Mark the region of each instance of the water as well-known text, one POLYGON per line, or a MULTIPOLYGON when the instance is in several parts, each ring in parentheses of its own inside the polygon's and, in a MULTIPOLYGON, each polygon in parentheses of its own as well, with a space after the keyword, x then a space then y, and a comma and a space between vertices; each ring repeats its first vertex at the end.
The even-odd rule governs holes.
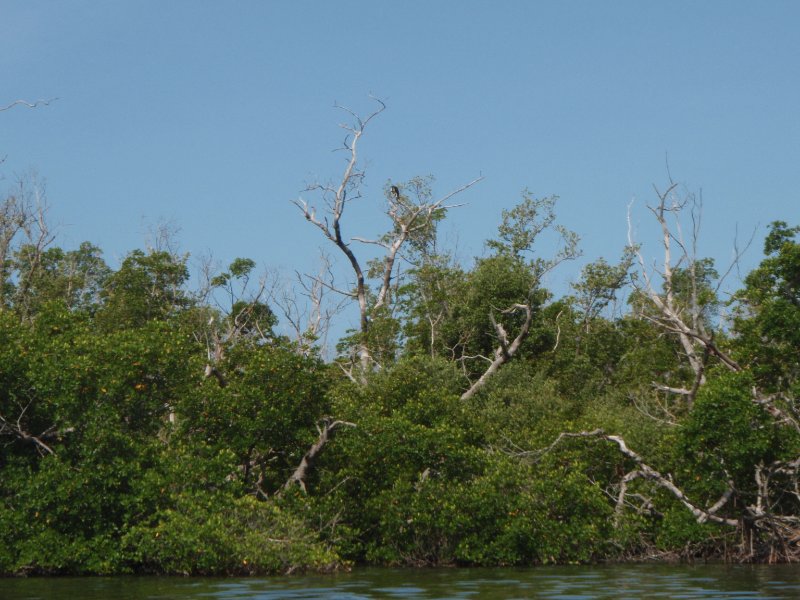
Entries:
POLYGON ((769 566, 742 566, 710 565, 694 566, 633 565, 629 566, 565 567, 543 567, 532 569, 450 569, 428 570, 358 569, 350 573, 325 575, 235 579, 145 577, 0 579, 0 600, 259 600, 326 599, 349 600, 376 599, 468 599, 505 600, 526 598, 561 600, 599 599, 765 599, 800 598, 800 567, 791 565, 769 566))

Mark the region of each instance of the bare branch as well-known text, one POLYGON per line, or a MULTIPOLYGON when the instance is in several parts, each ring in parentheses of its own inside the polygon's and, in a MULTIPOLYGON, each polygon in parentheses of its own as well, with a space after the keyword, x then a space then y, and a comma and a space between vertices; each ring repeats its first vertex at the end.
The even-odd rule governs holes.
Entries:
POLYGON ((271 295, 272 302, 280 311, 291 330, 298 352, 308 356, 313 346, 318 346, 325 351, 327 343, 327 337, 333 318, 345 308, 345 299, 354 297, 352 293, 337 288, 332 284, 333 276, 331 268, 331 259, 323 251, 320 255, 320 265, 316 275, 303 275, 298 272, 294 273, 294 285, 287 284, 279 292, 271 295), (331 301, 327 291, 334 291, 341 298, 337 301, 331 301))
MULTIPOLYGON (((532 321, 533 315, 533 311, 530 304, 524 305, 519 304, 512 306, 509 310, 524 310, 525 314, 525 319, 513 341, 509 344, 507 335, 503 329, 496 327, 500 344, 495 351, 494 358, 488 367, 478 380, 473 383, 468 390, 463 393, 460 398, 463 402, 469 399, 480 389, 485 385, 489 378, 493 376, 501 367, 513 358, 528 335, 532 321)), ((490 319, 494 320, 491 314, 490 319)))
POLYGON ((36 108, 40 106, 48 106, 52 102, 58 100, 58 98, 52 98, 48 100, 39 99, 33 102, 29 102, 21 99, 13 101, 13 102, 5 106, 0 107, 0 112, 6 111, 11 109, 17 106, 23 106, 31 109, 36 108))
POLYGON ((316 458, 333 435, 335 431, 341 427, 356 427, 354 423, 338 420, 332 421, 325 419, 322 423, 322 427, 317 426, 319 436, 317 440, 304 455, 300 463, 284 485, 284 490, 287 490, 297 484, 305 493, 306 489, 306 477, 309 471, 312 467, 316 458))
POLYGON ((538 457, 552 450, 565 439, 574 438, 593 438, 605 440, 616 445, 621 454, 635 463, 637 467, 625 475, 622 480, 616 510, 618 514, 622 511, 624 497, 628 484, 635 479, 642 478, 651 481, 671 494, 688 509, 700 524, 709 521, 733 527, 739 527, 739 520, 717 516, 716 514, 728 501, 733 493, 732 484, 717 502, 708 509, 701 508, 692 502, 681 489, 674 484, 670 476, 665 476, 645 463, 642 457, 628 447, 624 439, 620 436, 608 435, 601 429, 596 429, 592 431, 584 431, 576 433, 561 433, 551 445, 541 451, 520 453, 521 456, 531 456, 538 457))
POLYGON ((65 435, 74 431, 74 427, 61 430, 56 430, 54 425, 48 428, 38 435, 31 434, 22 426, 22 420, 28 407, 27 405, 22 410, 14 423, 9 422, 4 416, 0 415, 0 435, 10 435, 15 437, 24 443, 34 445, 41 455, 47 454, 51 455, 55 454, 54 450, 44 440, 58 439, 65 435))
POLYGON ((652 382, 652 387, 660 391, 661 391, 682 396, 690 396, 693 391, 685 388, 680 388, 668 386, 657 382, 652 382))
POLYGON ((789 426, 800 434, 800 422, 790 414, 780 408, 775 404, 775 400, 781 398, 781 394, 769 395, 762 395, 755 386, 750 394, 753 402, 768 412, 776 421, 778 425, 785 425, 789 426))

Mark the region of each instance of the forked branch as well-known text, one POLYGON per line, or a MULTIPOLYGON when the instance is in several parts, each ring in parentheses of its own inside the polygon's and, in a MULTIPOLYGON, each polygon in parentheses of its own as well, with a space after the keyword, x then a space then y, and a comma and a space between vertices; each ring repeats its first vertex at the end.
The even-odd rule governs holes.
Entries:
POLYGON ((336 430, 342 427, 355 427, 354 423, 338 420, 332 421, 325 419, 320 426, 317 426, 319 436, 302 458, 298 466, 283 486, 286 491, 297 484, 306 493, 306 478, 316 459, 324 447, 331 438, 336 430))
POLYGON ((671 494, 688 509, 699 523, 712 522, 733 527, 739 526, 739 520, 719 516, 715 514, 726 504, 733 494, 733 484, 729 482, 728 487, 718 501, 708 508, 701 508, 691 501, 687 496, 672 480, 671 476, 665 476, 655 469, 648 465, 640 455, 629 448, 622 436, 608 435, 601 429, 596 429, 592 431, 585 431, 574 433, 561 433, 551 445, 539 451, 518 453, 519 456, 526 456, 539 457, 546 453, 551 451, 565 439, 576 438, 592 438, 604 440, 616 445, 621 454, 633 462, 636 466, 624 476, 621 481, 615 509, 617 520, 621 516, 629 483, 636 479, 641 478, 651 481, 671 494))

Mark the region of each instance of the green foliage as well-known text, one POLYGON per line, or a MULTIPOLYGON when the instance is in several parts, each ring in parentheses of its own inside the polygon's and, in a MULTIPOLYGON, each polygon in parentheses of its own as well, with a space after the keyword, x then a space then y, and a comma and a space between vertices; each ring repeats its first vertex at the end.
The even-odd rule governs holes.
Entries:
POLYGON ((121 267, 107 278, 100 294, 103 304, 97 315, 97 324, 106 329, 121 329, 138 327, 151 320, 163 320, 174 315, 181 309, 189 306, 189 300, 182 287, 189 277, 186 261, 187 257, 178 257, 165 251, 151 251, 147 253, 140 250, 133 250, 123 261, 121 267))
POLYGON ((680 551, 684 554, 688 553, 688 558, 713 553, 717 542, 716 537, 720 535, 720 529, 712 523, 701 524, 681 505, 673 499, 664 497, 662 502, 669 507, 663 514, 662 519, 658 520, 654 529, 654 542, 657 549, 668 552, 680 551))
POLYGON ((797 351, 800 346, 800 243, 794 240, 800 231, 800 227, 789 228, 782 220, 771 225, 764 247, 766 257, 758 267, 745 278, 745 288, 736 294, 737 310, 735 329, 737 334, 736 349, 743 362, 749 364, 760 386, 769 391, 786 391, 800 381, 800 356, 797 351))
MULTIPOLYGON (((211 278, 209 283, 212 289, 221 290, 226 299, 228 305, 225 319, 228 329, 238 335, 258 339, 263 339, 273 337, 273 328, 277 323, 277 317, 268 305, 260 300, 262 290, 255 294, 250 293, 248 289, 252 272, 257 264, 252 259, 244 258, 237 258, 232 261, 227 270, 211 278)), ((219 302, 220 306, 224 306, 224 302, 219 302)))
POLYGON ((753 478, 754 466, 762 463, 767 464, 778 457, 782 443, 778 427, 765 410, 752 401, 753 377, 747 373, 721 373, 700 390, 688 418, 682 423, 676 439, 676 449, 684 471, 698 481, 692 486, 709 498, 717 497, 721 494, 728 479, 732 479, 740 493, 752 492, 755 485, 753 478))
POLYGON ((256 482, 260 480, 265 491, 273 492, 283 484, 315 436, 314 424, 328 412, 325 394, 327 382, 322 364, 316 359, 302 357, 281 346, 262 345, 254 347, 240 345, 232 348, 223 367, 230 374, 227 387, 221 388, 210 378, 177 401, 178 432, 196 444, 207 444, 214 448, 229 450, 235 455, 245 484, 255 491, 256 482))
POLYGON ((114 544, 118 529, 122 523, 129 490, 129 478, 136 477, 138 465, 123 458, 83 465, 78 469, 55 457, 46 457, 35 471, 6 470, 11 480, 4 484, 3 491, 8 503, 2 511, 1 521, 6 521, 15 537, 6 541, 13 554, 3 570, 39 573, 114 572, 120 569, 119 557, 114 544), (7 494, 13 490, 14 503, 10 503, 7 494))
POLYGON ((380 496, 385 497, 377 526, 382 536, 367 547, 367 559, 392 564, 419 565, 463 564, 476 565, 523 565, 590 561, 607 547, 610 532, 609 521, 610 509, 601 490, 589 483, 579 468, 563 465, 540 467, 529 466, 512 459, 494 457, 486 466, 485 472, 470 478, 452 481, 440 477, 420 476, 414 481, 398 481, 380 496))
POLYGON ((625 315, 615 323, 615 328, 619 333, 619 349, 622 353, 614 366, 613 386, 622 390, 635 390, 638 395, 645 394, 644 389, 651 389, 654 380, 662 384, 677 387, 688 385, 693 381, 693 374, 682 358, 681 348, 674 336, 667 336, 645 319, 640 319, 625 315))
POLYGON ((597 318, 604 309, 615 300, 626 282, 634 258, 633 249, 627 247, 618 265, 610 265, 602 258, 583 267, 580 280, 572 285, 577 295, 575 302, 583 316, 584 326, 588 329, 592 321, 597 318))
POLYGON ((481 451, 467 442, 467 432, 459 425, 463 409, 458 400, 459 376, 446 362, 413 357, 401 362, 392 370, 373 377, 366 388, 345 383, 334 390, 333 411, 342 418, 356 423, 357 427, 339 435, 334 446, 322 457, 316 486, 322 495, 330 494, 337 500, 324 507, 330 512, 322 519, 329 521, 338 513, 337 520, 359 534, 359 543, 351 545, 347 558, 362 559, 377 552, 396 533, 384 522, 390 506, 399 501, 398 494, 422 478, 446 481, 461 480, 481 467, 481 451))
POLYGON ((498 228, 498 238, 487 241, 487 246, 497 255, 521 259, 533 252, 534 246, 542 235, 550 230, 560 239, 561 245, 551 258, 536 257, 531 260, 529 264, 537 281, 545 273, 564 260, 575 258, 580 253, 577 247, 579 239, 575 233, 556 223, 555 206, 558 199, 556 196, 540 199, 535 199, 528 190, 523 190, 523 200, 511 210, 503 210, 501 224, 498 228))
POLYGON ((475 564, 503 564, 514 565, 588 562, 609 549, 607 545, 611 535, 611 510, 602 490, 587 479, 579 462, 547 461, 537 465, 528 465, 499 457, 484 476, 476 479, 465 492, 464 499, 460 504, 465 525, 456 555, 460 562, 475 564))
POLYGON ((451 257, 444 255, 430 256, 419 265, 409 271, 409 282, 400 288, 398 304, 403 316, 403 334, 405 338, 405 353, 410 354, 424 354, 433 357, 448 356, 448 350, 440 338, 452 339, 458 336, 458 323, 453 317, 456 309, 467 290, 464 271, 452 262, 451 257))
POLYGON ((237 279, 241 279, 249 276, 252 271, 255 267, 255 263, 252 259, 244 258, 237 258, 228 266, 228 271, 212 278, 211 285, 216 286, 221 286, 227 284, 231 278, 237 279))
POLYGON ((319 486, 326 497, 337 496, 340 501, 317 507, 323 521, 330 522, 334 515, 348 528, 347 558, 399 565, 487 564, 529 564, 590 561, 609 549, 611 507, 597 482, 599 471, 589 476, 589 463, 578 457, 532 465, 485 449, 542 444, 580 410, 558 396, 553 384, 528 374, 523 364, 508 367, 483 393, 466 404, 458 400, 459 377, 446 362, 418 357, 400 362, 392 371, 375 376, 366 388, 349 385, 337 389, 336 411, 359 425, 342 437, 325 457, 319 486))
POLYGON ((672 276, 672 291, 678 303, 691 310, 695 310, 698 316, 704 320, 707 326, 712 325, 719 304, 714 283, 720 277, 714 266, 714 260, 709 258, 692 260, 688 267, 674 269, 672 276))
POLYGON ((151 523, 134 527, 122 539, 126 563, 146 572, 188 575, 245 575, 283 572, 308 569, 323 570, 335 568, 339 561, 337 555, 319 542, 313 533, 300 518, 284 511, 274 502, 261 502, 250 496, 237 497, 220 493, 179 495, 172 505, 153 515, 151 523))
POLYGON ((66 251, 57 247, 49 248, 43 251, 32 244, 23 245, 17 250, 12 261, 12 265, 18 275, 12 295, 12 307, 25 318, 29 318, 37 314, 46 303, 60 302, 73 310, 94 310, 98 305, 100 292, 111 272, 102 258, 102 253, 99 248, 87 242, 83 242, 77 250, 66 251))
POLYGON ((425 256, 430 254, 434 249, 436 241, 437 227, 446 215, 447 209, 443 207, 431 211, 430 216, 426 213, 419 214, 419 207, 433 206, 434 200, 432 188, 435 178, 431 175, 414 177, 408 181, 397 185, 400 195, 395 199, 392 195, 390 186, 386 184, 384 192, 388 200, 387 212, 391 215, 394 230, 383 237, 383 242, 388 242, 392 237, 400 232, 401 226, 410 226, 412 217, 416 217, 407 242, 411 252, 417 256, 425 256), (421 215, 425 220, 420 220, 421 215))
MULTIPOLYGON (((408 241, 404 257, 411 265, 385 305, 367 315, 370 327, 340 341, 345 354, 367 346, 377 366, 354 381, 306 347, 298 349, 279 335, 277 316, 259 293, 248 290, 256 262, 239 257, 211 281, 210 299, 188 291, 187 257, 167 252, 134 250, 112 272, 91 243, 72 251, 16 244, 3 265, 4 300, 0 308, 0 574, 146 573, 237 575, 335 568, 347 561, 397 565, 524 565, 597 561, 657 552, 710 556, 726 543, 716 524, 703 524, 652 477, 632 478, 623 505, 616 506, 621 481, 645 462, 681 488, 696 506, 709 507, 732 486, 731 497, 716 514, 739 521, 759 498, 755 472, 771 470, 769 510, 792 516, 800 510, 793 487, 800 437, 792 425, 800 383, 800 259, 799 228, 774 222, 765 243, 766 257, 736 295, 733 330, 720 330, 714 263, 708 258, 675 268, 670 291, 680 312, 702 324, 744 367, 735 373, 710 360, 693 404, 662 386, 691 387, 696 379, 674 334, 653 324, 652 301, 633 293, 628 315, 609 309, 621 293, 633 258, 629 250, 615 266, 601 259, 586 265, 571 297, 554 298, 541 277, 560 262, 577 256, 577 236, 555 225, 555 198, 535 199, 527 193, 504 217, 487 255, 464 267, 436 247, 436 228, 446 212, 435 208, 408 241), (530 329, 520 349, 468 401, 460 398, 495 356, 503 356, 502 331, 512 340, 525 321, 525 308, 531 311, 530 329), (302 489, 284 486, 304 457, 312 461, 302 489), (598 431, 623 437, 636 455, 626 455, 598 431), (323 426, 334 419, 348 422, 324 441, 323 426), (555 239, 558 248, 547 257, 539 247, 555 239)), ((399 198, 386 191, 397 228, 433 198, 428 177, 399 184, 399 198)))
POLYGON ((538 236, 555 222, 554 206, 557 200, 555 196, 543 199, 535 199, 526 189, 523 193, 523 201, 510 210, 502 210, 502 222, 498 229, 498 239, 488 241, 486 245, 497 253, 518 257, 531 250, 538 236))
POLYGON ((508 331, 516 331, 524 320, 524 313, 520 311, 506 311, 515 305, 530 302, 534 311, 538 310, 548 297, 548 293, 539 287, 535 275, 525 261, 511 255, 499 255, 480 259, 473 270, 468 274, 463 286, 463 294, 450 300, 449 317, 440 327, 435 346, 437 356, 454 356, 466 360, 472 376, 477 377, 485 367, 485 363, 474 361, 475 356, 491 356, 497 344, 497 335, 491 324, 490 315, 508 331))
POLYGON ((470 431, 479 438, 481 443, 491 447, 510 448, 536 447, 548 444, 560 431, 571 428, 571 424, 579 417, 583 408, 575 399, 561 395, 554 380, 548 378, 544 373, 532 371, 529 364, 519 361, 509 365, 492 378, 483 391, 468 403, 465 419, 470 431))

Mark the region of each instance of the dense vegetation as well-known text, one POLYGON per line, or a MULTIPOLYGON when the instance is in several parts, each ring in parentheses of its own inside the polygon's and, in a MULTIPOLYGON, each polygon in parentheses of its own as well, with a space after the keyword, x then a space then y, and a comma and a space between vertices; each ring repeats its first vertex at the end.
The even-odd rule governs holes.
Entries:
MULTIPOLYGON (((386 251, 363 263, 343 229, 344 190, 355 190, 362 174, 352 170, 328 194, 329 219, 323 221, 306 205, 301 210, 341 252, 353 279, 347 283, 306 279, 311 318, 303 322, 293 303, 254 285, 256 264, 243 258, 191 288, 186 257, 163 246, 131 251, 114 271, 95 245, 60 249, 23 193, 7 195, 0 219, 0 573, 153 573, 230 574, 336 568, 349 563, 405 565, 522 565, 663 557, 727 557, 739 560, 792 560, 798 557, 800 434, 795 400, 800 386, 800 228, 774 222, 764 244, 765 257, 729 301, 718 296, 719 275, 712 260, 693 256, 670 224, 689 208, 671 187, 652 209, 665 233, 665 261, 649 274, 633 245, 616 264, 600 259, 587 265, 569 295, 558 298, 542 284, 544 274, 578 255, 578 237, 556 225, 554 199, 525 196, 515 209, 505 212, 497 235, 471 265, 458 264, 436 245, 436 227, 448 210, 424 178, 386 186, 389 231, 373 245, 386 251), (341 339, 336 360, 323 361, 315 344, 326 321, 322 291, 338 288, 360 303, 361 326, 341 339), (561 242, 547 254, 548 234, 561 242)), ((357 122, 351 155, 365 123, 357 122)))

